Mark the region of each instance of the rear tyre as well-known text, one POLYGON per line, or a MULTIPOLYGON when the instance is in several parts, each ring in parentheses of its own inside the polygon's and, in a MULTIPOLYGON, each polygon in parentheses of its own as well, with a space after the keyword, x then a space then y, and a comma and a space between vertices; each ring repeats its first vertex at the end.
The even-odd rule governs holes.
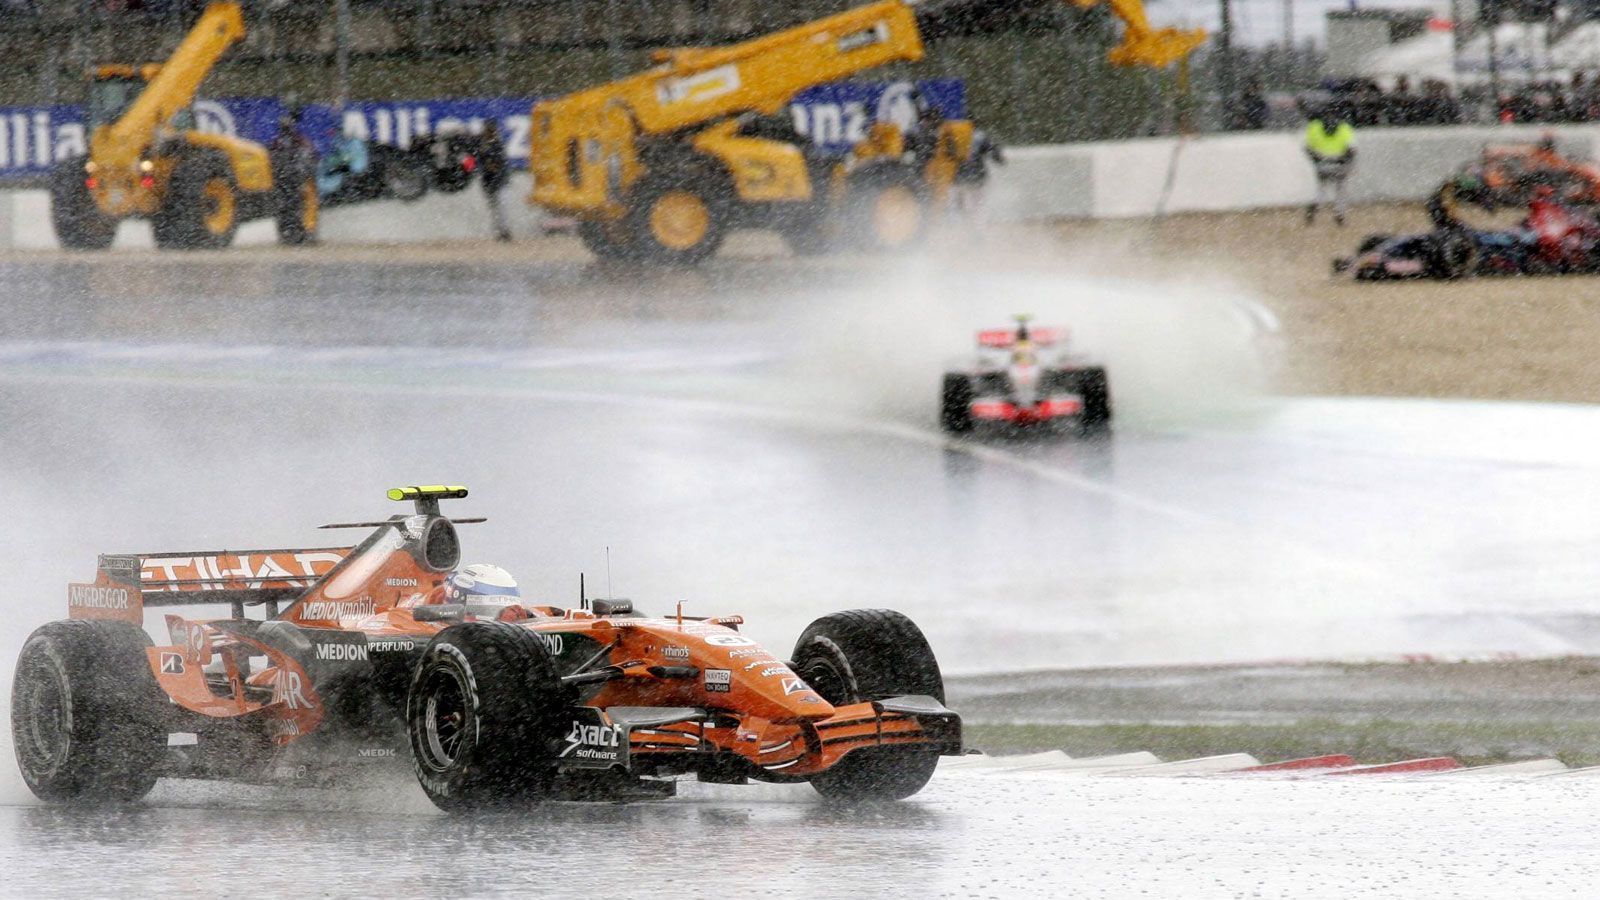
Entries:
POLYGON ((438 808, 455 813, 512 805, 538 799, 549 792, 556 770, 555 745, 568 703, 549 651, 532 631, 506 622, 473 622, 450 626, 433 638, 414 671, 406 703, 406 724, 419 785, 438 808))
POLYGON ((320 200, 314 179, 307 179, 296 189, 287 187, 281 199, 277 215, 277 231, 279 243, 288 247, 315 243, 320 219, 320 200))
POLYGON ((912 168, 898 165, 880 165, 861 172, 851 177, 843 211, 843 230, 845 238, 853 244, 886 253, 908 250, 922 243, 930 222, 931 206, 926 185, 912 168))
POLYGON ((85 157, 77 157, 62 162, 53 170, 51 178, 51 212, 53 228, 58 241, 63 248, 71 250, 102 250, 108 248, 114 240, 117 222, 101 213, 86 183, 85 157))
POLYGON ((154 786, 166 746, 165 714, 169 703, 154 677, 146 650, 153 643, 141 628, 120 621, 64 620, 42 626, 27 639, 17 662, 11 700, 13 742, 22 776, 33 794, 46 801, 92 803, 127 802, 142 798, 154 786))
POLYGON ((1112 417, 1112 406, 1106 371, 1102 368, 1096 367, 1080 371, 1079 380, 1079 391, 1084 405, 1081 422, 1083 433, 1088 434, 1104 433, 1110 429, 1112 417))
MULTIPOLYGON (((793 670, 820 695, 835 706, 910 694, 931 696, 943 703, 944 689, 939 666, 923 633, 907 616, 889 609, 842 611, 814 621, 800 636, 793 655, 793 670)), ((820 795, 833 800, 858 801, 899 800, 917 793, 931 777, 939 759, 937 750, 914 746, 869 747, 850 753, 829 769, 811 777, 810 782, 820 795)))
POLYGON ((945 374, 941 391, 940 422, 941 428, 948 434, 966 434, 973 430, 974 424, 971 412, 972 392, 970 381, 966 376, 958 374, 945 374))
POLYGON ((716 252, 725 239, 732 200, 732 188, 727 178, 708 165, 681 164, 662 167, 662 171, 648 175, 636 186, 630 198, 630 208, 624 220, 629 242, 641 261, 668 266, 697 266, 716 252))
POLYGON ((152 220, 155 242, 160 248, 187 250, 226 248, 233 240, 240 220, 240 201, 238 189, 226 159, 218 153, 190 153, 179 161, 172 174, 161 207, 152 220))

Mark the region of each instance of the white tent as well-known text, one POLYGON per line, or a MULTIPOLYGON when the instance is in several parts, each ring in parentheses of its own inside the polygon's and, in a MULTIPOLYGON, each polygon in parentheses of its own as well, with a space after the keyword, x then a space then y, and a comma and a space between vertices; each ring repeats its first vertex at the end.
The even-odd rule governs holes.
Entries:
MULTIPOLYGON (((1464 42, 1458 55, 1453 52, 1453 36, 1450 31, 1431 31, 1373 52, 1362 61, 1362 74, 1383 79, 1405 74, 1415 80, 1431 78, 1451 82, 1482 82, 1489 74, 1489 34, 1483 31, 1464 42)), ((1600 67, 1600 24, 1590 23, 1577 27, 1556 46, 1547 45, 1548 29, 1546 25, 1533 23, 1506 23, 1498 26, 1495 34, 1499 75, 1509 81, 1519 81, 1531 77, 1564 78, 1571 66, 1600 67)))
POLYGON ((1552 53, 1552 60, 1559 67, 1570 70, 1590 70, 1600 68, 1600 22, 1585 22, 1572 30, 1560 43, 1552 53))
POLYGON ((1452 35, 1448 32, 1429 31, 1414 38, 1392 44, 1367 55, 1361 63, 1362 74, 1383 79, 1405 74, 1414 80, 1435 79, 1451 82, 1456 81, 1452 53, 1452 35))

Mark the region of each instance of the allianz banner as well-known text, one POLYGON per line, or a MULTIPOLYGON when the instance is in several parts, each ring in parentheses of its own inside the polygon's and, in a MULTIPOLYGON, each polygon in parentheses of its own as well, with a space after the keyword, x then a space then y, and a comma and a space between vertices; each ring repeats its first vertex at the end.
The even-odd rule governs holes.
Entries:
MULTIPOLYGON (((353 102, 341 108, 313 104, 302 108, 301 131, 324 152, 341 132, 392 145, 405 146, 418 137, 442 132, 479 130, 488 118, 498 121, 513 166, 527 167, 530 111, 535 98, 458 98, 448 99, 353 102)), ((915 82, 846 82, 817 86, 798 95, 789 109, 798 131, 829 150, 843 152, 865 136, 866 127, 880 118, 907 127, 915 120, 918 98, 948 117, 966 117, 964 83, 953 78, 915 82)), ((55 163, 87 153, 87 138, 82 107, 75 105, 0 107, 0 179, 46 176, 55 163)), ((274 97, 197 100, 193 106, 197 127, 204 131, 234 135, 264 144, 271 140, 286 107, 274 97)))

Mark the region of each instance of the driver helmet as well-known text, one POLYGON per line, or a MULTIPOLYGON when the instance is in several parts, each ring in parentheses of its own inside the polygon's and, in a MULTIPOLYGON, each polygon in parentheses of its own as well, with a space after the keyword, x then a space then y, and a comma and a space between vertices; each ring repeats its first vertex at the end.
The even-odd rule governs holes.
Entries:
POLYGON ((457 569, 447 577, 443 586, 445 603, 466 605, 468 614, 485 614, 492 617, 509 607, 521 604, 520 590, 514 577, 503 568, 490 564, 472 564, 457 569))

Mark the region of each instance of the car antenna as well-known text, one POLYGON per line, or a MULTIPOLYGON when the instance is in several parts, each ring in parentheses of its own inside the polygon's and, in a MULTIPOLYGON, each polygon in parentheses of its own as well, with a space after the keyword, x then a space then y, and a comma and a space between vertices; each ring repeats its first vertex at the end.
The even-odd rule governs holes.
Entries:
POLYGON ((605 548, 606 576, 606 589, 607 597, 611 598, 615 596, 612 591, 610 556, 610 549, 608 544, 605 548))
POLYGON ((585 587, 585 576, 583 572, 580 572, 580 610, 587 610, 588 606, 585 587))

